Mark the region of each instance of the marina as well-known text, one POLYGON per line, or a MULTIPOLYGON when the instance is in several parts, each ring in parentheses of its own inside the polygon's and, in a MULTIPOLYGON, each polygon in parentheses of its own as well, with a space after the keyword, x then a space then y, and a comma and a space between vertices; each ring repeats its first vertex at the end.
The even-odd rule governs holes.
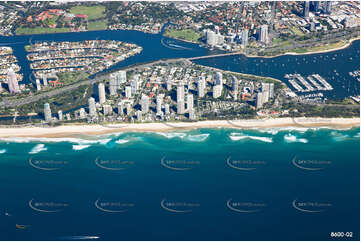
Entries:
POLYGON ((297 92, 303 92, 324 91, 328 91, 333 90, 333 87, 322 77, 318 74, 313 74, 311 75, 306 77, 306 78, 309 82, 306 81, 304 77, 299 74, 295 73, 297 74, 286 74, 285 77, 292 86, 293 88, 297 90, 297 92))

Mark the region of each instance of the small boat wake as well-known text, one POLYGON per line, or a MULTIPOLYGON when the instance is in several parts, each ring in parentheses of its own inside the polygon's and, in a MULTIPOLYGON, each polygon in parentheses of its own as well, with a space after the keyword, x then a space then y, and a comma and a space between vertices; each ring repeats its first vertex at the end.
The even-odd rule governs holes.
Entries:
POLYGON ((59 238, 61 240, 95 240, 101 238, 98 236, 67 236, 59 238))
POLYGON ((166 42, 164 38, 162 38, 161 41, 161 43, 164 47, 175 50, 192 50, 192 48, 185 47, 180 45, 175 44, 171 42, 166 42))

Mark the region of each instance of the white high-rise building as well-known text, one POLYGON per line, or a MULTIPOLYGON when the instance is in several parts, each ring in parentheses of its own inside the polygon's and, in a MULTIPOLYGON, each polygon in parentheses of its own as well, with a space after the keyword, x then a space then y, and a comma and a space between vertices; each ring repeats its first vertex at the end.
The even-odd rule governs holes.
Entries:
POLYGON ((132 79, 130 83, 131 85, 131 92, 133 96, 139 89, 139 85, 140 85, 139 81, 135 78, 136 79, 132 79))
POLYGON ((261 85, 263 86, 261 87, 262 93, 262 99, 263 97, 262 103, 264 103, 268 102, 269 98, 269 83, 263 83, 261 85))
POLYGON ((41 89, 41 84, 39 79, 36 79, 36 85, 37 91, 40 91, 41 89))
POLYGON ((213 98, 217 98, 221 96, 222 94, 222 86, 218 85, 214 85, 213 88, 213 98))
POLYGON ((189 110, 189 118, 190 120, 194 120, 195 118, 195 112, 194 108, 193 108, 189 110))
POLYGON ((269 86, 269 98, 273 98, 274 96, 274 83, 270 83, 269 86))
POLYGON ((258 94, 257 92, 256 103, 256 108, 258 109, 262 107, 263 105, 263 94, 264 93, 260 92, 258 94))
POLYGON ((264 43, 267 44, 269 43, 268 25, 262 25, 260 26, 259 35, 259 40, 264 43))
POLYGON ((157 115, 161 115, 162 113, 162 108, 163 96, 162 94, 158 94, 156 98, 156 105, 157 115))
POLYGON ((166 115, 170 114, 170 108, 169 104, 165 104, 165 114, 168 114, 166 115))
POLYGON ((241 35, 241 44, 243 47, 247 47, 248 43, 248 29, 246 28, 242 30, 241 35))
POLYGON ((81 108, 79 111, 79 118, 81 119, 85 119, 86 117, 86 113, 84 108, 81 108))
POLYGON ((44 114, 45 120, 46 122, 50 122, 52 121, 52 117, 50 105, 49 103, 45 103, 44 106, 44 114))
POLYGON ((138 121, 142 121, 142 111, 138 110, 136 113, 137 119, 138 121))
POLYGON ((118 72, 111 73, 109 77, 111 82, 113 81, 114 85, 115 83, 116 89, 120 89, 121 84, 126 83, 127 80, 126 75, 126 71, 116 71, 118 72))
POLYGON ((104 83, 100 83, 99 82, 98 87, 99 103, 102 105, 106 102, 105 89, 104 83))
POLYGON ((142 95, 142 97, 140 101, 141 106, 141 110, 143 114, 148 113, 149 111, 149 97, 146 95, 142 95))
POLYGON ((206 84, 205 78, 204 76, 200 76, 197 83, 198 95, 199 98, 203 98, 205 96, 205 92, 206 84))
POLYGON ((98 116, 97 115, 96 107, 95 103, 95 99, 92 97, 91 96, 88 100, 89 115, 92 117, 98 116))
POLYGON ((166 83, 166 85, 167 91, 171 91, 172 89, 172 81, 170 80, 169 79, 166 83))
POLYGON ((48 83, 46 75, 44 75, 43 78, 43 84, 45 87, 48 86, 48 83))
POLYGON ((220 72, 216 72, 215 83, 215 85, 219 85, 223 86, 223 74, 220 72))
POLYGON ((127 103, 126 106, 126 111, 128 116, 131 114, 132 110, 132 105, 129 103, 127 103))
POLYGON ((213 98, 217 98, 221 96, 222 95, 223 85, 223 76, 221 72, 216 72, 215 82, 214 83, 215 85, 213 87, 213 98))
POLYGON ((207 45, 212 46, 214 46, 218 44, 218 38, 216 33, 210 30, 207 30, 206 35, 207 45))
POLYGON ((232 90, 233 92, 237 92, 238 94, 239 88, 239 83, 238 79, 234 76, 232 76, 232 90))
POLYGON ((262 83, 263 102, 264 103, 269 101, 269 99, 274 97, 274 83, 262 83))
POLYGON ((58 113, 58 120, 61 121, 63 120, 63 114, 62 110, 59 110, 58 113))
POLYGON ((180 114, 184 114, 185 110, 184 93, 184 85, 182 84, 178 84, 177 89, 177 113, 180 114))
POLYGON ((113 96, 117 95, 117 88, 118 90, 117 80, 115 78, 111 78, 109 82, 109 91, 111 96, 113 96))
POLYGON ((237 100, 238 99, 239 87, 239 83, 238 79, 234 76, 232 76, 232 88, 234 100, 237 100))
POLYGON ((107 104, 105 105, 103 105, 103 110, 104 116, 109 116, 113 114, 113 110, 111 105, 107 104))
POLYGON ((194 104, 194 100, 193 95, 189 93, 188 95, 187 93, 187 110, 189 111, 193 109, 194 104))
POLYGON ((8 85, 10 93, 20 93, 20 91, 17 78, 15 73, 13 69, 11 68, 9 68, 8 73, 8 85))
POLYGON ((125 89, 125 94, 126 98, 131 98, 132 96, 132 90, 130 86, 126 86, 125 89))
POLYGON ((124 114, 124 103, 123 102, 119 102, 117 106, 117 109, 118 115, 123 116, 124 114))

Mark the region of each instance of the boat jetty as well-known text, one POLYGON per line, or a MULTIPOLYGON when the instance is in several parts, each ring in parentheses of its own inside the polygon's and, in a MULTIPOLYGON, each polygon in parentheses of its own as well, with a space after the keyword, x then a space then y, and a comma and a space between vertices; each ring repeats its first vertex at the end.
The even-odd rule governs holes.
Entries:
POLYGON ((322 77, 318 74, 314 74, 310 75, 305 78, 299 74, 295 73, 296 74, 286 74, 285 76, 288 80, 288 81, 297 92, 305 92, 322 91, 326 91, 333 90, 333 87, 322 77))

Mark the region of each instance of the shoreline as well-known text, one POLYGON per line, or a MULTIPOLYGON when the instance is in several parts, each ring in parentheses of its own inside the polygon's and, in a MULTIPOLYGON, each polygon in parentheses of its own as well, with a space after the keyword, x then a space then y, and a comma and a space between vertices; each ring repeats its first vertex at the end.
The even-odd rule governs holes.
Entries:
POLYGON ((146 123, 121 123, 100 125, 80 124, 65 125, 54 127, 8 127, 10 128, 0 127, 0 138, 12 138, 17 137, 28 138, 56 138, 73 137, 77 135, 97 135, 112 134, 122 132, 167 132, 177 130, 191 130, 205 128, 212 128, 216 129, 220 128, 241 129, 254 129, 277 128, 320 128, 343 129, 348 129, 356 127, 360 127, 360 118, 285 118, 263 119, 239 120, 224 120, 189 122, 146 123))
POLYGON ((341 50, 349 47, 354 41, 359 40, 360 40, 360 37, 357 38, 349 39, 347 43, 344 45, 340 47, 329 49, 316 51, 312 51, 303 53, 291 52, 287 52, 273 56, 266 56, 248 55, 244 54, 246 57, 251 58, 272 58, 289 55, 291 56, 308 55, 326 53, 341 50))

